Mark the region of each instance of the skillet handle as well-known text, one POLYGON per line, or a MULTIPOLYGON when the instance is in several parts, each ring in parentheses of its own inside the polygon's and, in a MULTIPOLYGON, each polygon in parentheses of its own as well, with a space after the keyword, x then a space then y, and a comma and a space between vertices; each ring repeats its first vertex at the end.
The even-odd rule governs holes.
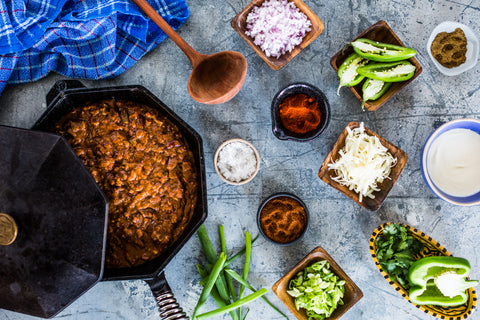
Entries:
POLYGON ((164 272, 163 272, 151 280, 146 281, 150 287, 159 307, 161 319, 166 320, 187 320, 189 319, 186 314, 179 305, 176 301, 171 289, 168 284, 165 277, 164 272))

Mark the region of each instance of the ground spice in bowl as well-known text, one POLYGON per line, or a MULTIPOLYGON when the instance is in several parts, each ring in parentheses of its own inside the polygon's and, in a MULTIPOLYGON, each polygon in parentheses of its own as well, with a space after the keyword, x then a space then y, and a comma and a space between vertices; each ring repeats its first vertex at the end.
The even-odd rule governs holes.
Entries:
POLYGON ((297 197, 291 194, 285 193, 279 193, 267 198, 261 205, 257 215, 257 222, 260 232, 268 239, 277 244, 286 245, 291 244, 300 239, 307 229, 308 219, 308 212, 304 203, 297 197))
POLYGON ((467 44, 467 39, 464 32, 461 28, 457 28, 452 32, 441 32, 436 35, 431 45, 431 52, 434 58, 443 66, 447 68, 452 68, 457 67, 466 62, 467 44))
POLYGON ((271 111, 272 123, 272 132, 279 140, 291 140, 301 142, 308 142, 320 136, 328 126, 330 117, 330 109, 328 101, 323 92, 311 84, 299 82, 290 84, 277 92, 272 101, 271 111))
POLYGON ((305 134, 314 130, 319 126, 321 119, 321 112, 317 101, 312 97, 302 93, 298 93, 287 97, 283 100, 279 107, 280 119, 284 127, 288 130, 297 134, 305 134))

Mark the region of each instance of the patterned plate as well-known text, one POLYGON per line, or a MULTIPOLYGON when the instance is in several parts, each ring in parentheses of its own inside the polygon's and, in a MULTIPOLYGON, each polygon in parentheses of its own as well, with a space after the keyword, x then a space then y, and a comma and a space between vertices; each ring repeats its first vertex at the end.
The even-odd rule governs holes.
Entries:
MULTIPOLYGON (((468 299, 466 303, 462 305, 453 307, 446 307, 430 305, 416 305, 411 302, 408 295, 408 291, 401 286, 397 281, 392 281, 388 275, 381 267, 376 255, 376 250, 375 241, 377 237, 382 235, 384 227, 390 223, 385 223, 374 230, 370 239, 370 252, 375 263, 382 275, 397 292, 408 301, 424 312, 437 318, 448 320, 456 320, 465 319, 469 317, 475 309, 477 304, 477 296, 475 291, 472 287, 467 290, 468 295, 468 299)), ((451 253, 436 241, 424 233, 416 229, 406 225, 404 225, 408 230, 409 235, 410 235, 422 242, 425 248, 416 258, 421 259, 419 258, 430 256, 451 256, 451 253)))

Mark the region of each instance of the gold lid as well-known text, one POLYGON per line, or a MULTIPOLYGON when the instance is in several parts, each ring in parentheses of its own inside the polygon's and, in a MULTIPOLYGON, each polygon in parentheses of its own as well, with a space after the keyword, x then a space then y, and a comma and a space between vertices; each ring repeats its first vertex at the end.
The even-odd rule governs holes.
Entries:
POLYGON ((14 242, 17 236, 18 230, 17 224, 16 223, 14 219, 9 215, 4 213, 0 213, 0 245, 5 245, 3 246, 9 245, 14 242))

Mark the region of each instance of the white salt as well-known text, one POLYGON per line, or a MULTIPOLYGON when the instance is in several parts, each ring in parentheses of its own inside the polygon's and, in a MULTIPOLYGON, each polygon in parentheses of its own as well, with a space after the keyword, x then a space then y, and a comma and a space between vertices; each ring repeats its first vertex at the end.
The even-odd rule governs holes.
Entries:
POLYGON ((278 58, 287 52, 291 52, 295 47, 301 43, 307 32, 311 30, 311 23, 307 16, 296 7, 294 3, 286 0, 267 0, 259 7, 254 7, 251 12, 247 15, 246 22, 246 34, 254 39, 254 43, 262 49, 268 57, 273 57, 278 58))
POLYGON ((224 178, 233 182, 240 182, 249 178, 255 173, 257 162, 255 154, 252 148, 243 142, 235 141, 224 146, 219 152, 217 162, 217 167, 224 178))

